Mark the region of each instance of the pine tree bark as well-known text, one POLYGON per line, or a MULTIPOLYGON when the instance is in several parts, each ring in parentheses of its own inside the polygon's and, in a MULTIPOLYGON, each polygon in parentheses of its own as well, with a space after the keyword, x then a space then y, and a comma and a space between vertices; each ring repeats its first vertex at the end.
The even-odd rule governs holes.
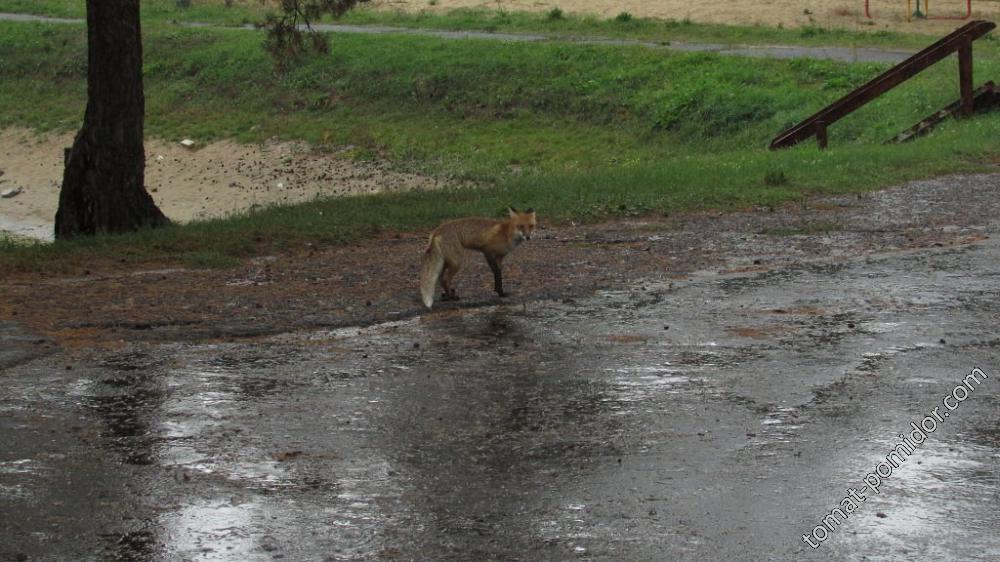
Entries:
POLYGON ((66 156, 65 170, 55 222, 55 237, 66 238, 103 233, 117 233, 170 224, 144 187, 144 97, 142 75, 142 45, 138 0, 87 0, 88 58, 88 100, 83 124, 66 156))

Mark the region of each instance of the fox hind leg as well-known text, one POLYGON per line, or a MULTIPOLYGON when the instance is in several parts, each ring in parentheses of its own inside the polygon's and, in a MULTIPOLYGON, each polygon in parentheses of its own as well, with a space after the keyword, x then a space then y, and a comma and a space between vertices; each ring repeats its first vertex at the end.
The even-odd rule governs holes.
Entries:
POLYGON ((440 277, 440 281, 443 291, 441 301, 449 301, 460 300, 455 290, 451 285, 452 280, 459 269, 459 263, 451 261, 446 261, 445 266, 440 277))

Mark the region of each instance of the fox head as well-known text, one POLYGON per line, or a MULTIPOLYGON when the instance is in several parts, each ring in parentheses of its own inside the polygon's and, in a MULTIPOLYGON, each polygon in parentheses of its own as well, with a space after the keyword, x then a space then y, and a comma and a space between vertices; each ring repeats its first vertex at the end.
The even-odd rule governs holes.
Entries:
POLYGON ((536 226, 536 215, 534 210, 530 208, 523 212, 518 211, 512 207, 508 207, 509 217, 509 222, 512 226, 514 231, 514 242, 519 243, 525 240, 530 240, 536 226))

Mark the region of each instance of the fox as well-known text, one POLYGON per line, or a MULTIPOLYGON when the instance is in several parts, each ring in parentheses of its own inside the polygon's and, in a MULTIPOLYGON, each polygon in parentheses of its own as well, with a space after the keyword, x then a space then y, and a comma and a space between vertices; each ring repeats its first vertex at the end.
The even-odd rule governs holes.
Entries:
POLYGON ((499 297, 507 296, 503 288, 501 266, 503 258, 522 242, 531 238, 536 227, 536 213, 530 208, 522 212, 508 206, 508 218, 504 220, 481 218, 462 218, 443 223, 431 232, 426 250, 423 254, 420 278, 420 290, 423 304, 430 310, 433 306, 436 288, 440 284, 442 291, 441 301, 459 300, 451 281, 462 265, 464 249, 476 250, 483 253, 494 277, 494 289, 499 297))

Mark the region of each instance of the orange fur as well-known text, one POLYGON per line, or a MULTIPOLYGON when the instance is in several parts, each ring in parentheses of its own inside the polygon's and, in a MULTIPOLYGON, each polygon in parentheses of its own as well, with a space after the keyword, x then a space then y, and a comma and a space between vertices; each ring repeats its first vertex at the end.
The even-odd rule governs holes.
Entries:
POLYGON ((530 238, 536 226, 535 211, 519 212, 510 207, 508 219, 502 221, 483 218, 465 218, 446 222, 435 229, 430 235, 427 249, 424 253, 421 270, 421 298, 426 307, 432 308, 436 288, 440 284, 443 290, 443 299, 454 300, 458 298, 450 282, 461 266, 465 249, 475 250, 483 253, 494 275, 494 289, 500 297, 507 296, 502 287, 501 263, 503 258, 521 242, 530 238))

